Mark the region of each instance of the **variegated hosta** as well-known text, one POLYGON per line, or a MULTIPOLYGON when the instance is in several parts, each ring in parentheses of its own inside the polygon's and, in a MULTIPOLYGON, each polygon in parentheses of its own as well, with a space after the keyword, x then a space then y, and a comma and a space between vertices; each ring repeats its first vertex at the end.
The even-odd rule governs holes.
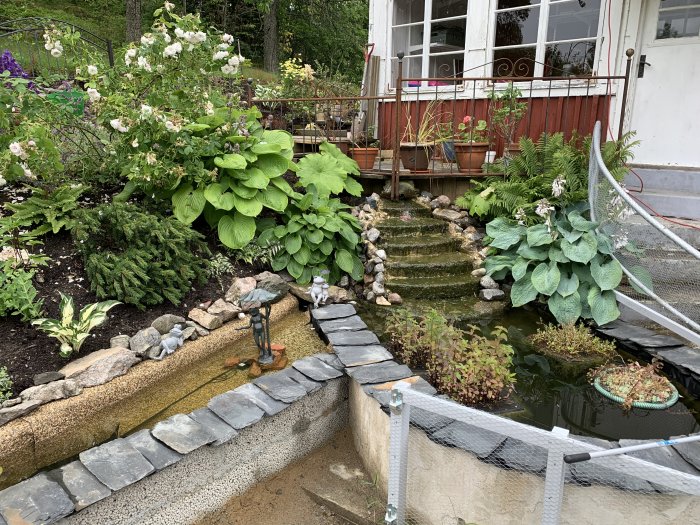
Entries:
POLYGON ((104 322, 107 318, 107 312, 116 305, 122 304, 118 301, 110 300, 87 305, 80 310, 75 320, 75 306, 72 297, 60 293, 61 299, 59 307, 61 319, 54 319, 42 318, 34 320, 30 323, 49 336, 57 339, 61 344, 59 354, 63 357, 69 357, 73 352, 78 353, 83 343, 87 338, 91 330, 104 322))

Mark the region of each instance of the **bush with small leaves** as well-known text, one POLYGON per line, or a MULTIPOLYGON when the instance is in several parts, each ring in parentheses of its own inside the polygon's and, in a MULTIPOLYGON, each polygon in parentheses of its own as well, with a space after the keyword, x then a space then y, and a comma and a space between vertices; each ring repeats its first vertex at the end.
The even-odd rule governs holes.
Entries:
MULTIPOLYGON (((7 371, 7 367, 0 367, 0 403, 4 402, 12 397, 12 389, 13 383, 7 371)), ((2 472, 0 468, 0 473, 2 472)))
POLYGON ((615 344, 611 341, 605 341, 597 337, 584 325, 567 324, 560 326, 549 324, 529 337, 539 352, 569 360, 576 360, 592 358, 609 358, 615 355, 615 344))

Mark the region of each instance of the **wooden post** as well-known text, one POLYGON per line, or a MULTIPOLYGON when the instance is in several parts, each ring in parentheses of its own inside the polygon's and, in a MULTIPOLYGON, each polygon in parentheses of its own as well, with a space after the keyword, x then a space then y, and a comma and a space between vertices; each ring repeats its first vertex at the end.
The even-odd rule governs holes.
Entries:
POLYGON ((399 196, 400 147, 400 142, 402 134, 400 130, 401 120, 402 88, 402 73, 404 53, 400 51, 397 55, 398 59, 398 72, 396 82, 396 93, 395 110, 396 112, 394 124, 394 133, 393 152, 391 182, 391 194, 390 196, 392 200, 398 200, 399 196))

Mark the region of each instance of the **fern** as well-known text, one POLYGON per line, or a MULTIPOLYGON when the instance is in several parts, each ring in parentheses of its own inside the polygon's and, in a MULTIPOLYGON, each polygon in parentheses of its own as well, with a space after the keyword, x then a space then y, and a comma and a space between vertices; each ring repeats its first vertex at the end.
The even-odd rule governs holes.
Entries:
POLYGON ((70 231, 74 224, 72 214, 78 207, 78 199, 85 189, 82 185, 64 185, 52 192, 39 188, 35 188, 31 197, 21 203, 11 204, 5 204, 5 208, 14 212, 11 218, 16 225, 23 228, 28 228, 37 224, 39 226, 30 232, 32 235, 39 236, 50 232, 57 234, 63 227, 70 231))

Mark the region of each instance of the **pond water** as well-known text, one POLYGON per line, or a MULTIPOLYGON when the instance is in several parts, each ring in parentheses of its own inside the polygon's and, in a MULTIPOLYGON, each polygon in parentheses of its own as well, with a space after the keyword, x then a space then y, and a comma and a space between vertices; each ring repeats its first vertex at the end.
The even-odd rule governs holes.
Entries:
MULTIPOLYGON (((498 325, 506 327, 510 344, 515 348, 514 363, 517 380, 514 391, 505 403, 495 408, 501 415, 548 430, 555 426, 569 429, 572 434, 591 436, 610 440, 629 439, 654 439, 700 432, 700 402, 687 395, 680 384, 674 383, 682 396, 680 401, 668 410, 650 410, 634 409, 625 412, 620 405, 603 397, 586 380, 585 371, 562 373, 553 360, 536 353, 525 337, 535 332, 542 318, 534 311, 521 308, 507 310, 484 318, 473 314, 473 301, 464 301, 460 304, 434 304, 438 311, 449 310, 450 314, 458 313, 460 306, 465 309, 457 318, 456 325, 463 328, 468 324, 478 325, 486 335, 498 325)), ((385 331, 385 318, 389 310, 364 303, 360 308, 363 319, 379 336, 384 343, 388 338, 385 331)), ((619 353, 626 359, 639 359, 619 349, 619 353)))

